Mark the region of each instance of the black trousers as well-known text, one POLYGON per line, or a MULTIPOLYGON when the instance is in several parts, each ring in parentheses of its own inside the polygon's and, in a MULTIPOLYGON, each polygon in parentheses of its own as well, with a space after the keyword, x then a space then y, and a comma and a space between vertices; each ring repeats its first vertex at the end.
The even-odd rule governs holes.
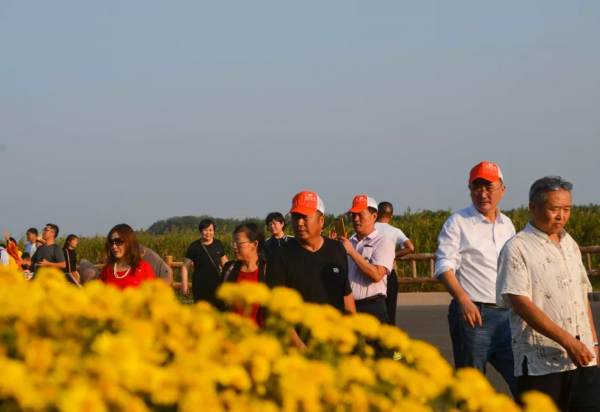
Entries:
POLYGON ((600 368, 596 366, 584 367, 573 370, 545 375, 539 376, 528 376, 527 372, 526 361, 524 361, 523 376, 517 377, 517 384, 519 396, 519 403, 522 394, 527 391, 534 390, 544 393, 551 397, 559 409, 563 412, 595 412, 600 411, 600 368))
POLYGON ((385 300, 387 312, 388 320, 388 324, 396 326, 396 316, 397 302, 399 286, 397 275, 394 268, 387 277, 387 296, 385 300))
MULTIPOLYGON (((379 320, 383 324, 388 323, 388 319, 385 301, 385 298, 382 297, 378 298, 373 298, 366 300, 356 300, 356 308, 358 313, 366 313, 370 314, 379 320)), ((367 340, 367 344, 371 346, 375 351, 376 357, 380 358, 387 357, 392 357, 393 353, 389 350, 381 347, 376 341, 371 341, 367 340)))

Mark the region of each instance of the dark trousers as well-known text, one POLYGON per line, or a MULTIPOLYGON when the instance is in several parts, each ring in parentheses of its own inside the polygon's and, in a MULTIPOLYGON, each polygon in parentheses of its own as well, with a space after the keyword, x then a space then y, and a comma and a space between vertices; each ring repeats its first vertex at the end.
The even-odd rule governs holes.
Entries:
POLYGON ((485 375, 488 361, 500 373, 509 386, 513 397, 517 399, 517 390, 516 379, 514 375, 514 360, 511 342, 511 335, 508 312, 486 307, 481 304, 476 304, 482 319, 482 327, 477 325, 473 328, 466 324, 461 316, 458 303, 453 299, 450 305, 448 318, 453 349, 455 365, 456 369, 463 367, 472 367, 479 370, 485 375))
POLYGON ((385 300, 388 319, 388 324, 396 326, 396 316, 397 302, 399 286, 397 275, 394 269, 387 277, 387 296, 385 300))
POLYGON ((527 391, 536 390, 546 394, 551 397, 559 409, 564 412, 583 412, 600 411, 600 368, 596 366, 585 367, 563 372, 539 376, 529 376, 527 372, 526 358, 523 363, 523 375, 517 378, 519 401, 522 394, 527 391))
MULTIPOLYGON (((358 313, 367 313, 372 315, 378 319, 383 324, 388 323, 388 319, 385 298, 380 296, 379 298, 372 298, 356 301, 356 308, 358 313)), ((392 357, 393 353, 390 351, 381 347, 376 341, 366 341, 375 350, 376 356, 380 358, 385 357, 392 357)))

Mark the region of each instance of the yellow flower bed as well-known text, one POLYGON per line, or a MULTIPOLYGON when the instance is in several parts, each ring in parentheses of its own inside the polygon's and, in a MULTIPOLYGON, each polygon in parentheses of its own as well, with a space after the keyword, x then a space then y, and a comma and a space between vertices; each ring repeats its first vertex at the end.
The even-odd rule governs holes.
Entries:
MULTIPOLYGON (((226 284, 220 290, 220 296, 230 304, 259 303, 270 312, 266 329, 262 332, 249 321, 231 313, 219 313, 207 304, 181 305, 168 285, 159 281, 146 283, 139 289, 118 290, 93 281, 80 290, 66 283, 63 274, 55 270, 42 271, 34 281, 28 282, 17 272, 0 267, 0 411, 24 410, 103 411, 325 411, 520 411, 511 399, 496 392, 478 371, 467 369, 455 373, 434 347, 422 341, 412 340, 399 329, 384 325, 367 315, 343 316, 331 307, 304 303, 295 291, 283 288, 270 289, 260 284, 226 284), (403 353, 403 360, 375 359, 365 340, 379 340, 380 346, 403 353), (300 353, 290 345, 289 331, 293 324, 304 338, 310 335, 306 352, 300 353)), ((526 411, 555 411, 551 401, 542 394, 530 394, 526 411)))

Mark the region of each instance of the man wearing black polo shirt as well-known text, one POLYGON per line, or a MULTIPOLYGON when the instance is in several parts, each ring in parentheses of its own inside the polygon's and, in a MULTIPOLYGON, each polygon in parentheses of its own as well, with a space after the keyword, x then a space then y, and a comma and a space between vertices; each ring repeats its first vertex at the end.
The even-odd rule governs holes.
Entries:
POLYGON ((289 287, 297 290, 306 302, 329 304, 342 311, 355 313, 356 309, 352 292, 348 278, 348 264, 346 251, 341 243, 321 236, 324 224, 324 206, 317 194, 307 191, 302 191, 293 198, 291 212, 292 217, 291 224, 295 236, 272 253, 267 266, 267 283, 270 287, 281 286, 289 287))

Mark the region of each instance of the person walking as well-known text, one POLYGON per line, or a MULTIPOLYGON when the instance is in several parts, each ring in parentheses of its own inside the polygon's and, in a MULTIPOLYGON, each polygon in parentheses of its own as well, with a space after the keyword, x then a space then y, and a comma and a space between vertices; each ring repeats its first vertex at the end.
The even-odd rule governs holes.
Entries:
POLYGON ((118 224, 111 229, 107 236, 105 246, 105 255, 106 263, 99 276, 99 280, 108 285, 112 285, 120 289, 135 287, 139 287, 143 282, 155 280, 155 276, 152 267, 141 257, 140 248, 135 232, 128 224, 118 224))
POLYGON ((272 233, 272 236, 267 239, 265 243, 265 250, 267 258, 270 253, 278 248, 289 240, 293 238, 293 236, 286 235, 284 231, 287 226, 284 216, 278 212, 272 212, 267 215, 265 222, 268 230, 272 233))
POLYGON ((35 253, 36 247, 36 240, 38 236, 38 230, 35 228, 29 228, 26 233, 26 237, 27 241, 25 251, 26 252, 31 256, 35 253))
MULTIPOLYGON (((266 262, 264 258, 265 244, 265 238, 263 229, 254 223, 245 223, 236 227, 233 233, 234 240, 231 244, 236 259, 226 263, 223 268, 223 281, 232 283, 253 282, 259 282, 266 283, 266 262)), ((264 324, 263 314, 257 303, 250 308, 244 307, 234 307, 233 310, 240 315, 248 317, 262 328, 264 324)))
POLYGON ((514 367, 519 399, 525 391, 536 390, 549 395, 562 411, 600 411, 600 378, 598 338, 588 297, 592 288, 584 266, 578 245, 564 229, 570 217, 573 185, 559 177, 550 176, 535 181, 529 190, 529 207, 532 219, 523 230, 506 243, 499 258, 498 280, 496 288, 498 305, 511 310, 510 323, 512 334, 512 349, 515 358, 514 367))
MULTIPOLYGON (((322 304, 329 304, 343 312, 356 313, 356 308, 348 276, 348 264, 347 255, 343 245, 336 241, 322 236, 324 221, 324 205, 321 199, 316 193, 309 191, 303 191, 294 196, 290 210, 292 231, 294 232, 294 237, 277 249, 270 255, 267 267, 267 283, 269 287, 284 286, 297 290, 305 301, 322 304)), ((292 331, 292 343, 302 349, 304 345, 295 331, 292 331)))
POLYGON ((387 278, 393 269, 394 259, 394 245, 390 239, 379 234, 374 227, 377 216, 377 203, 371 197, 360 195, 354 198, 352 207, 347 213, 352 215, 352 223, 355 233, 350 239, 346 238, 346 234, 337 234, 337 239, 344 247, 347 254, 349 279, 355 302, 357 312, 369 313, 375 317, 382 323, 388 323, 388 315, 385 301, 387 294, 387 278))
MULTIPOLYGON (((413 244, 401 230, 389 224, 393 217, 393 205, 389 202, 381 202, 378 206, 377 220, 375 224, 375 228, 379 234, 388 238, 399 248, 395 255, 396 260, 408 254, 412 253, 415 249, 413 244)), ((387 277, 387 288, 386 307, 388 315, 388 323, 391 325, 396 325, 396 312, 399 286, 397 274, 394 267, 391 272, 387 277)))
POLYGON ((483 161, 471 169, 468 185, 472 204, 449 217, 439 234, 434 276, 442 282, 453 299, 450 304, 448 318, 456 368, 472 367, 486 373, 487 363, 491 363, 507 382, 513 397, 517 398, 516 381, 513 371, 513 358, 508 311, 496 304, 497 259, 503 246, 515 233, 515 229, 510 219, 499 211, 498 205, 505 192, 505 186, 500 168, 495 164, 483 161))
POLYGON ((32 257, 32 264, 36 266, 34 272, 43 267, 52 267, 63 270, 66 268, 66 262, 61 248, 55 242, 56 237, 58 236, 59 230, 57 225, 50 223, 45 226, 42 232, 40 243, 32 257))
POLYGON ((192 290, 194 302, 202 301, 206 301, 218 308, 223 309, 222 302, 216 298, 216 291, 218 287, 222 282, 221 270, 223 265, 227 262, 227 257, 222 242, 214 238, 215 228, 215 223, 209 219, 204 219, 199 224, 199 230, 201 234, 201 238, 190 245, 186 252, 181 271, 182 277, 182 291, 185 297, 189 294, 188 279, 188 275, 192 262, 194 265, 194 271, 192 277, 192 290))
POLYGON ((80 276, 77 270, 77 260, 76 249, 78 242, 78 237, 73 234, 69 234, 66 239, 63 246, 63 251, 65 258, 66 264, 65 273, 73 277, 73 279, 80 283, 80 276))

